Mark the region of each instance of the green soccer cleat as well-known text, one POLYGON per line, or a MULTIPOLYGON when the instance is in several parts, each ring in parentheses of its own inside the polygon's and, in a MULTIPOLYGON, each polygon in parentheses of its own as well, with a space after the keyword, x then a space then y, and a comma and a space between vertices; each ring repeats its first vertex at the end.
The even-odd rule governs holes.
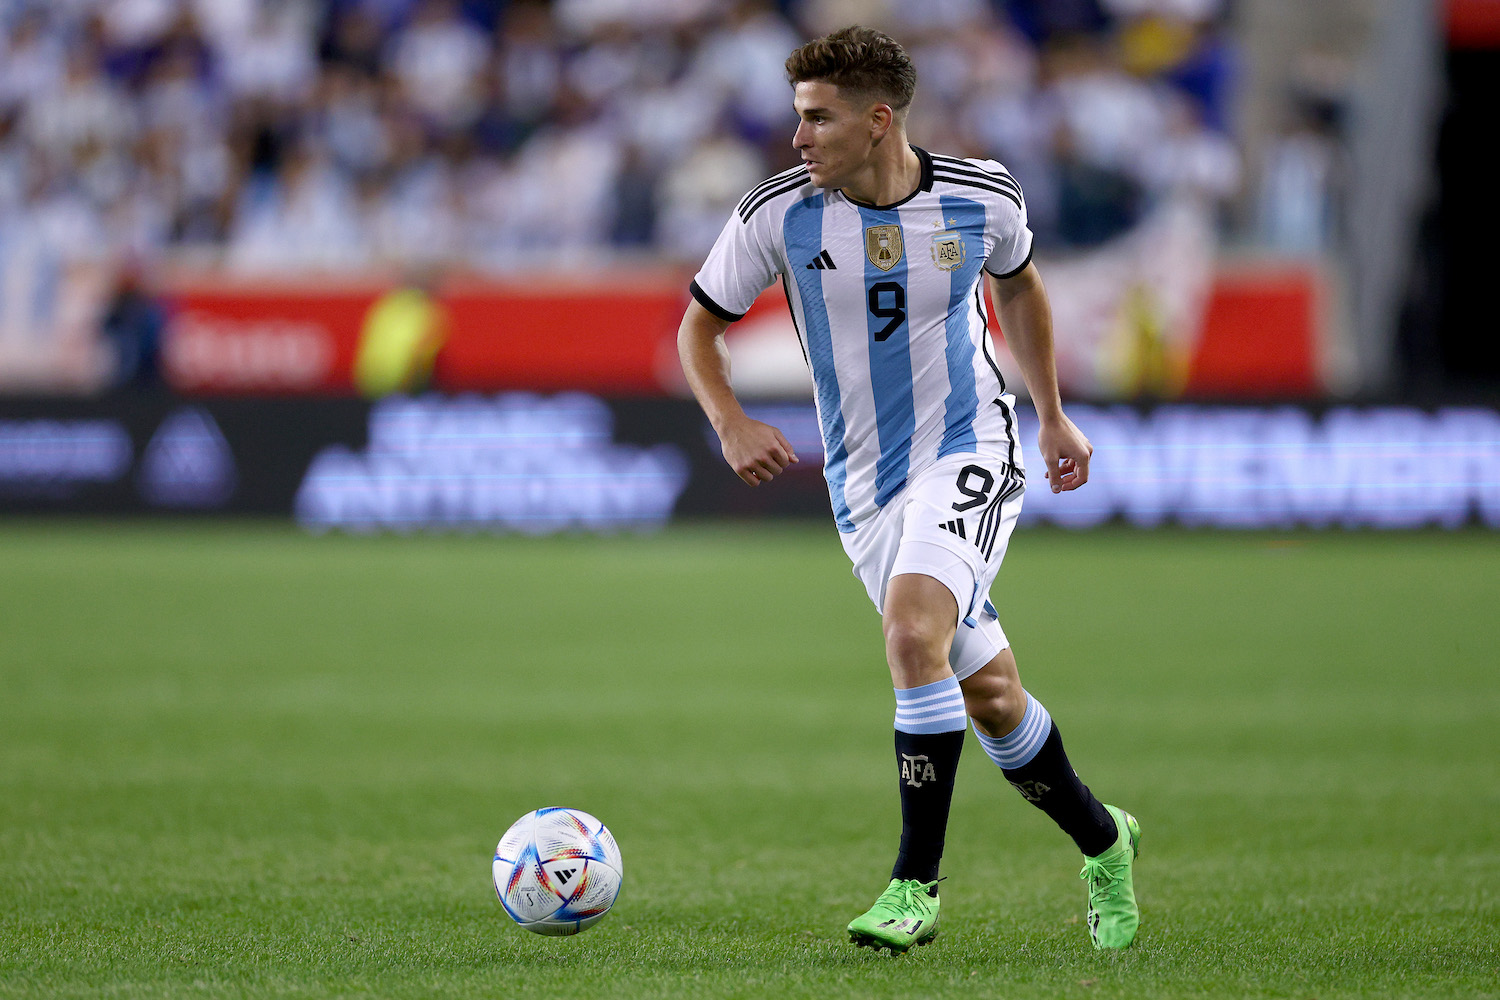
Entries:
POLYGON ((848 925, 849 940, 858 947, 887 948, 894 954, 903 954, 914 945, 927 945, 937 934, 939 899, 928 892, 937 882, 924 883, 918 880, 893 879, 871 908, 848 925))
POLYGON ((1126 949, 1133 943, 1139 923, 1139 911, 1133 887, 1133 862, 1139 851, 1140 829, 1137 819, 1118 807, 1106 805, 1119 830, 1119 837, 1113 846, 1096 857, 1087 857, 1079 877, 1088 883, 1088 904, 1087 919, 1095 949, 1126 949))

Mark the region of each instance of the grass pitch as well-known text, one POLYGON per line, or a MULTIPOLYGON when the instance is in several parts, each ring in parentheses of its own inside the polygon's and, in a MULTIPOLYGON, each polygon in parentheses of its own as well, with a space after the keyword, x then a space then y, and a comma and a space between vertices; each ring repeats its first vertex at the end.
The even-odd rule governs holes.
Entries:
POLYGON ((1500 542, 1493 534, 1020 533, 994 592, 1029 688, 1049 706, 1087 783, 1142 819, 1142 935, 1128 954, 1097 954, 1089 947, 1072 844, 1009 788, 971 739, 965 754, 949 837, 938 941, 899 960, 850 947, 842 928, 884 886, 899 826, 890 747, 891 699, 877 623, 828 525, 703 526, 622 538, 315 538, 265 525, 107 525, 0 522, 0 996, 761 997, 1259 997, 1490 996, 1500 994, 1500 542), (488 883, 493 842, 520 813, 544 804, 577 805, 606 820, 625 852, 626 888, 609 919, 576 939, 538 939, 509 924, 488 883))

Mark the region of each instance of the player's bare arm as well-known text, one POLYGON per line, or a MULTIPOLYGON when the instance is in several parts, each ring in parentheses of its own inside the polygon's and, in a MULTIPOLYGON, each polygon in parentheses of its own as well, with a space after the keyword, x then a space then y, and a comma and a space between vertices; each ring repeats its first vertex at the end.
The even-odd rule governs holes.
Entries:
POLYGON ((1047 476, 1053 492, 1073 490, 1087 483, 1092 444, 1063 411, 1057 380, 1050 304, 1040 274, 1033 262, 1017 274, 1004 280, 987 274, 986 280, 1006 341, 1027 386, 1036 409, 1040 425, 1038 437, 1039 450, 1047 464, 1047 476))
POLYGON ((678 334, 678 347, 681 364, 689 385, 720 439, 724 459, 742 480, 752 487, 769 481, 799 459, 780 430, 746 415, 733 390, 730 378, 730 360, 724 337, 729 323, 706 309, 695 300, 687 308, 678 334))

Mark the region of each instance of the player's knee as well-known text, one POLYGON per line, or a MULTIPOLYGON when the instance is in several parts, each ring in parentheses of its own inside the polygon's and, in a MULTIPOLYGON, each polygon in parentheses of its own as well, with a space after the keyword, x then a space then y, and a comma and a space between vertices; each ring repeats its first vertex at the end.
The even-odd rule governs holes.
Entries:
POLYGON ((898 618, 887 619, 883 626, 887 658, 894 677, 916 683, 935 671, 941 672, 947 665, 944 630, 921 621, 898 618))

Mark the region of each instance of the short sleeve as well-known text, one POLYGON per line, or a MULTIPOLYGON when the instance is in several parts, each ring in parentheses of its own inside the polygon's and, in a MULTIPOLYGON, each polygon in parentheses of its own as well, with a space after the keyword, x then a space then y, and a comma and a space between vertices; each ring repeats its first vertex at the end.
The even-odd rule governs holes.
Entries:
POLYGON ((755 212, 746 219, 737 211, 732 214, 691 285, 693 297, 710 312, 722 319, 732 322, 742 318, 756 299, 775 279, 780 270, 775 251, 772 213, 768 211, 755 212))
POLYGON ((1024 197, 1019 185, 1002 165, 992 160, 968 161, 993 175, 1000 193, 995 200, 996 210, 993 214, 993 245, 984 269, 992 276, 1003 279, 1017 275, 1030 263, 1033 249, 1033 235, 1029 229, 1024 197))

